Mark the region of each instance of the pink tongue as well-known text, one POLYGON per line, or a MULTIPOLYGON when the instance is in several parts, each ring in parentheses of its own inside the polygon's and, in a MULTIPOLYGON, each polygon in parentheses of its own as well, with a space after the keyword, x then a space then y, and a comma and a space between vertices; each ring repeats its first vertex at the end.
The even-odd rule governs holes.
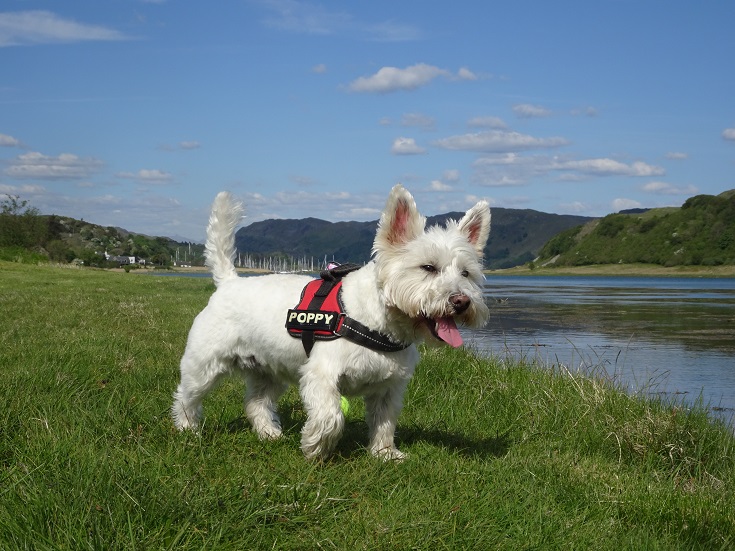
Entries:
POLYGON ((461 346, 463 342, 462 338, 452 317, 443 317, 435 320, 436 326, 436 333, 443 341, 455 348, 461 346))

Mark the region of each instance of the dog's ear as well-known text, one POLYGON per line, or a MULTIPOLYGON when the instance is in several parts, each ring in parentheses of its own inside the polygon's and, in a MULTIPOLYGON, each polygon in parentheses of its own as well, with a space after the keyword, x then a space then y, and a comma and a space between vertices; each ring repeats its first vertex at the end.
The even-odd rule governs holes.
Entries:
POLYGON ((467 212, 459 223, 459 230, 466 236, 468 240, 475 248, 479 256, 483 256, 483 251, 489 236, 491 221, 491 215, 488 203, 484 200, 479 202, 467 212))
POLYGON ((426 219, 418 212, 413 196, 400 184, 396 184, 392 189, 385 208, 381 216, 375 240, 374 251, 376 252, 389 247, 399 246, 414 239, 423 233, 426 219))

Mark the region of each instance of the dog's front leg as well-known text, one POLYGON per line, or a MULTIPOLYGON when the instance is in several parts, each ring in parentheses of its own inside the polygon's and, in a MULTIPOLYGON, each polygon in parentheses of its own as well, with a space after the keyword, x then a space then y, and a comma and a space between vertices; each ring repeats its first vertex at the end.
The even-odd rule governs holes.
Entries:
POLYGON ((344 425, 344 418, 340 406, 340 395, 337 385, 337 381, 326 375, 323 370, 307 369, 300 382, 300 391, 303 403, 307 413, 307 420, 302 430, 301 447, 306 459, 324 459, 333 451, 342 433, 344 425))
POLYGON ((382 392, 373 393, 365 396, 366 418, 370 433, 370 440, 369 449, 372 454, 385 460, 392 460, 401 461, 407 456, 396 448, 394 442, 394 436, 398 418, 402 409, 403 397, 408 381, 399 380, 392 385, 384 388, 382 392))

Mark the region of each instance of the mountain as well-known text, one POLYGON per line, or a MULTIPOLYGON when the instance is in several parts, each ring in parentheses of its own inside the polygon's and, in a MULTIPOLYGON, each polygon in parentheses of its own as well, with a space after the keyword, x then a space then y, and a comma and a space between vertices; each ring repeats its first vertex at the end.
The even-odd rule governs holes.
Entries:
MULTIPOLYGON (((241 253, 258 256, 277 255, 334 259, 340 262, 362 263, 369 260, 378 222, 339 222, 333 223, 314 218, 299 219, 266 220, 241 228, 236 235, 236 246, 241 253)), ((502 268, 516 266, 534 259, 543 245, 551 238, 560 232, 592 220, 590 217, 550 214, 528 209, 493 208, 490 238, 485 250, 485 266, 489 268, 502 268)), ((442 224, 448 219, 460 219, 464 213, 451 212, 441 215, 427 217, 427 226, 442 224)))
POLYGON ((700 195, 689 198, 680 208, 662 208, 646 210, 642 212, 612 214, 560 233, 548 242, 539 252, 539 263, 567 266, 618 263, 648 263, 666 266, 687 265, 735 265, 735 190, 730 190, 717 195, 700 195))

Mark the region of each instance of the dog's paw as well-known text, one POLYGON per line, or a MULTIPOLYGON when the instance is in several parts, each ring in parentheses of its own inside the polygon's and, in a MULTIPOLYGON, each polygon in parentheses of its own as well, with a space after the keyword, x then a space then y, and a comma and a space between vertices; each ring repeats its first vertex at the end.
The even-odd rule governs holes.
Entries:
POLYGON ((189 431, 198 432, 200 428, 199 423, 200 414, 197 410, 189 411, 179 402, 175 402, 172 407, 171 414, 174 425, 180 432, 189 431))
POLYGON ((320 447, 310 448, 306 448, 302 447, 302 451, 305 458, 309 461, 324 461, 328 459, 331 453, 325 450, 320 447))
POLYGON ((282 435, 282 431, 280 427, 274 426, 263 426, 255 428, 255 432, 261 440, 274 440, 279 439, 282 435))
POLYGON ((375 449, 371 449, 372 455, 385 461, 401 462, 405 460, 408 456, 408 454, 401 451, 394 447, 384 447, 386 448, 375 449))

